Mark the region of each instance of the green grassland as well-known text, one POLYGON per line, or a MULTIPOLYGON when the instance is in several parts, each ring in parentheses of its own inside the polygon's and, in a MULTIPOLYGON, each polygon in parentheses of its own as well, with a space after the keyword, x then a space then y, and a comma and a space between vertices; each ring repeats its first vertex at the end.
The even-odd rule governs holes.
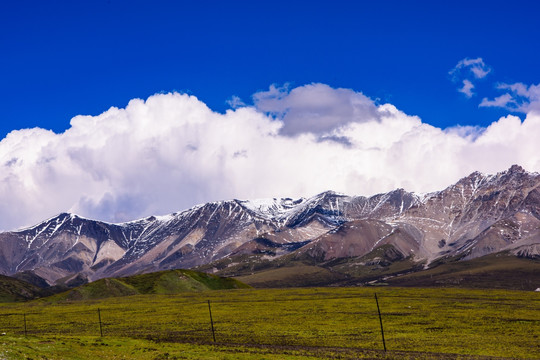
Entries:
POLYGON ((65 298, 53 297, 22 303, 5 303, 0 309, 0 347, 0 359, 197 359, 313 359, 317 358, 424 359, 479 359, 488 357, 526 359, 540 359, 540 294, 533 292, 497 290, 391 288, 356 287, 341 288, 241 289, 191 292, 172 294, 155 293, 88 300, 69 300, 65 298), (376 290, 381 308, 388 352, 382 351, 381 333, 374 296, 376 290), (216 333, 216 344, 212 339, 207 300, 210 300, 216 333), (103 338, 100 334, 98 307, 101 315, 103 338), (26 337, 24 326, 26 317, 26 337))
POLYGON ((212 290, 233 289, 249 288, 249 286, 237 280, 229 278, 224 278, 213 275, 190 270, 176 269, 118 278, 106 278, 98 280, 50 297, 48 301, 103 299, 109 297, 129 296, 147 294, 174 294, 186 292, 212 290))

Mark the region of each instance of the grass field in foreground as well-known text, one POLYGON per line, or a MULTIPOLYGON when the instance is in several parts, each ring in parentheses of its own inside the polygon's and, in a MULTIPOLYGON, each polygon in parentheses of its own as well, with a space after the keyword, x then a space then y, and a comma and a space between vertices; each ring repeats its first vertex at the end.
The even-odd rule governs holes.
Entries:
POLYGON ((0 310, 0 331, 7 334, 0 337, 0 359, 91 359, 99 356, 103 359, 264 359, 303 359, 331 357, 352 358, 423 358, 427 359, 478 358, 482 356, 540 359, 540 294, 532 292, 452 289, 376 288, 310 288, 308 289, 226 290, 170 295, 141 295, 101 300, 50 303, 47 299, 20 304, 3 304, 0 310), (382 314, 388 352, 386 357, 382 351, 380 328, 374 296, 376 290, 382 314), (207 300, 211 301, 217 344, 212 343, 207 300), (101 315, 103 335, 101 339, 97 308, 101 315), (24 337, 24 317, 28 336, 24 337))

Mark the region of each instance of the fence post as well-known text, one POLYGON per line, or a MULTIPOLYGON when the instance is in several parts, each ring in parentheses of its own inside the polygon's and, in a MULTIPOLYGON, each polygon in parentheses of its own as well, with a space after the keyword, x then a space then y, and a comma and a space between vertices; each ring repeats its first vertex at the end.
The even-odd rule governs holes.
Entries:
POLYGON ((385 352, 387 351, 385 341, 383 326, 381 314, 377 297, 377 296, 375 292, 375 298, 377 306, 378 314, 380 322, 380 325, 382 338, 384 350, 385 352))
POLYGON ((100 332, 100 336, 103 337, 102 325, 100 312, 100 308, 96 309, 98 310, 98 316, 99 324, 100 332))
POLYGON ((211 328, 213 337, 213 341, 216 342, 215 333, 213 322, 211 308, 210 304, 210 300, 208 300, 209 316, 210 314, 211 328))

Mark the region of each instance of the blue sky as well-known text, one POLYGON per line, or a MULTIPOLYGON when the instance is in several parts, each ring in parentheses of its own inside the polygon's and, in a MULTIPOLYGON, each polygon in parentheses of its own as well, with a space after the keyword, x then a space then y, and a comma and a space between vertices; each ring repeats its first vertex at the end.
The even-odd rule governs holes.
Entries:
POLYGON ((1 136, 15 129, 38 126, 61 132, 69 127, 69 119, 78 114, 97 115, 112 106, 124 107, 131 98, 145 98, 155 93, 174 91, 187 92, 196 96, 214 110, 223 111, 228 107, 226 100, 235 95, 249 103, 252 94, 273 84, 298 86, 315 82, 353 89, 381 102, 389 102, 409 114, 419 115, 425 122, 442 127, 456 125, 486 125, 503 114, 505 110, 477 108, 482 96, 493 96, 496 82, 540 82, 537 15, 540 5, 534 1, 461 1, 444 2, 422 1, 276 1, 269 2, 235 1, 23 1, 3 2, 0 14, 0 41, 2 52, 0 63, 1 136), (477 84, 480 93, 470 99, 457 92, 447 73, 462 59, 481 57, 494 72, 477 84))
POLYGON ((540 73, 538 44, 540 3, 533 1, 161 1, 21 1, 1 2, 0 13, 0 229, 11 229, 31 224, 65 210, 112 223, 178 211, 202 202, 234 198, 255 198, 279 196, 310 196, 329 189, 354 195, 369 195, 402 187, 409 191, 424 192, 439 190, 476 170, 492 174, 518 163, 530 171, 540 171, 540 73))

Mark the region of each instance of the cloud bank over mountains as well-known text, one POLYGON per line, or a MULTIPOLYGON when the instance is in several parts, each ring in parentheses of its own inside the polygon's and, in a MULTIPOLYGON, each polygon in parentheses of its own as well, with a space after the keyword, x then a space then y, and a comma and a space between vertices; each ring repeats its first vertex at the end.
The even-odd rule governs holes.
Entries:
MULTIPOLYGON (((157 94, 145 100, 133 99, 124 109, 112 108, 97 116, 77 116, 71 120, 71 128, 60 134, 38 128, 13 131, 0 142, 0 229, 8 230, 32 224, 63 211, 70 211, 88 217, 114 222, 126 221, 154 214, 164 214, 188 208, 196 204, 222 199, 285 196, 310 196, 329 189, 353 195, 370 195, 402 187, 409 191, 428 192, 441 189, 476 170, 492 174, 518 163, 530 171, 540 171, 540 121, 538 85, 520 87, 516 84, 501 87, 511 98, 484 100, 482 106, 519 107, 525 114, 523 120, 512 115, 498 119, 486 128, 467 127, 437 128, 401 111, 391 104, 379 104, 358 91, 315 83, 294 88, 271 86, 268 90, 253 94, 253 105, 247 106, 236 96, 231 109, 222 114, 211 110, 194 96, 179 93, 157 94)), ((489 69, 473 63, 470 71, 476 76, 486 76, 489 69)))

